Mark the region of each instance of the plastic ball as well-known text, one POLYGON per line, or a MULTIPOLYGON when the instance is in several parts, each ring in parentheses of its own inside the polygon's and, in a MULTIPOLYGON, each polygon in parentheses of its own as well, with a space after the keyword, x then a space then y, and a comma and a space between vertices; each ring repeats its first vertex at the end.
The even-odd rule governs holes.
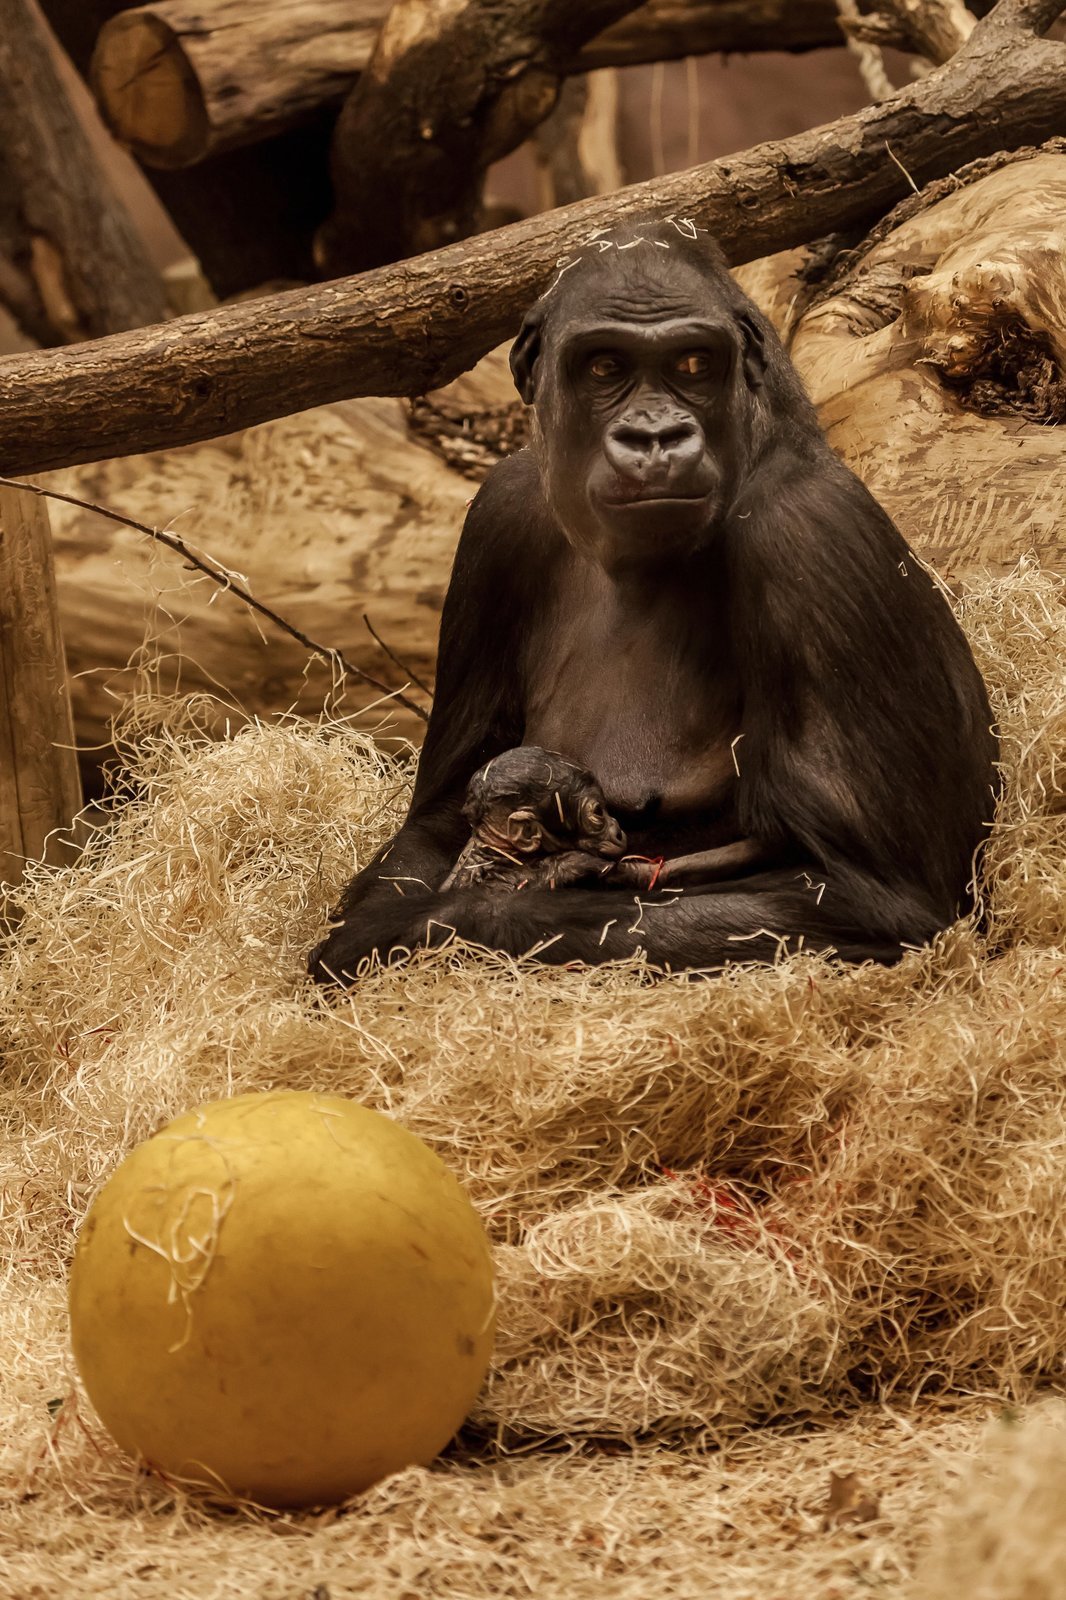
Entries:
POLYGON ((489 1363, 494 1329, 494 1287, 488 1242, 477 1215, 453 1175, 422 1141, 388 1118, 349 1100, 302 1091, 235 1096, 181 1116, 132 1152, 98 1193, 80 1234, 69 1285, 74 1358, 91 1401, 120 1446, 166 1474, 272 1507, 337 1503, 405 1465, 429 1463, 453 1436, 476 1400, 489 1363))

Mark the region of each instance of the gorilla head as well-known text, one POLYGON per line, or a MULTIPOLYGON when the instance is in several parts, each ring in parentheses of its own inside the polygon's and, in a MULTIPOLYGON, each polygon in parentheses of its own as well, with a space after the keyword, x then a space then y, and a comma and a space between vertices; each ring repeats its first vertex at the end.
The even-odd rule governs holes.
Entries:
POLYGON ((769 420, 776 398, 767 388, 795 391, 805 414, 809 409, 769 326, 730 278, 718 248, 689 223, 646 221, 594 239, 578 255, 563 261, 556 281, 529 312, 512 351, 511 366, 520 395, 535 408, 535 438, 546 496, 571 543, 609 570, 670 560, 705 543, 727 513, 771 435, 769 420))

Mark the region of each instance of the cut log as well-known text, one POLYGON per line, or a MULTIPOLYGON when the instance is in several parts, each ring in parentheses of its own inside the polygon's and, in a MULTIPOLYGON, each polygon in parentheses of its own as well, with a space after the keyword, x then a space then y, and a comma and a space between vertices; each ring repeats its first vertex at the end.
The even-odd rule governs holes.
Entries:
POLYGON ((0 290, 0 296, 27 335, 45 346, 86 339, 162 321, 166 313, 164 286, 125 210, 104 177, 53 64, 42 24, 30 0, 0 0, 0 290))
POLYGON ((961 185, 928 207, 920 196, 878 229, 875 241, 859 251, 845 278, 801 317, 791 339, 791 353, 837 452, 858 472, 916 548, 950 579, 978 568, 1002 570, 1033 550, 1044 565, 1066 572, 1062 506, 1066 491, 1066 265, 1062 247, 1062 218, 1066 211, 1066 142, 1058 141, 1059 153, 1037 153, 961 185))
MULTIPOLYGON (((262 0, 155 0, 154 4, 123 10, 102 25, 90 72, 101 109, 115 136, 148 165, 174 169, 194 164, 219 151, 253 143, 302 120, 315 108, 338 109, 369 60, 390 0, 299 0, 265 6, 262 0)), ((775 50, 800 51, 842 43, 835 0, 650 0, 588 42, 563 68, 572 73, 714 52, 775 50)), ((892 43, 891 25, 882 25, 881 38, 892 43)))
POLYGON ((266 6, 259 0, 166 0, 120 12, 103 28, 92 59, 91 82, 103 115, 118 139, 146 164, 169 168, 186 166, 203 160, 206 155, 267 136, 306 119, 318 106, 338 106, 370 54, 387 6, 384 0, 303 0, 266 6))
POLYGON ((69 827, 82 802, 62 639, 59 626, 53 557, 47 509, 34 495, 0 488, 0 915, 5 910, 6 890, 19 883, 26 859, 69 860, 54 832, 69 827))
POLYGON ((688 216, 715 233, 734 264, 882 216, 912 188, 981 155, 1052 138, 1066 121, 1066 47, 1026 31, 1063 11, 1063 0, 1001 0, 951 62, 886 101, 822 128, 498 230, 395 267, 176 320, 163 328, 124 335, 81 348, 19 355, 0 363, 0 472, 10 475, 204 439, 320 403, 357 395, 419 395, 448 381, 516 331, 522 313, 557 273, 559 260, 597 228, 612 228, 633 215, 688 216))
MULTIPOLYGON (((220 299, 275 279, 307 281, 316 275, 312 256, 312 235, 329 210, 328 148, 334 113, 318 112, 309 123, 247 148, 225 151, 188 172, 144 168, 145 175, 220 299)), ((82 76, 87 77, 93 45, 102 26, 124 7, 125 0, 41 0, 41 7, 59 41, 82 76)))

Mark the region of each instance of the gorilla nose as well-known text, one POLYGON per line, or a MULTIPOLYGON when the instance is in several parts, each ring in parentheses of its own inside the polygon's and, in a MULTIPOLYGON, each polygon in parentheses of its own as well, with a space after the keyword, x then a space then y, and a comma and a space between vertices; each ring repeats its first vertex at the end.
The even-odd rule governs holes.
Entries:
POLYGON ((672 479, 699 459, 701 452, 700 433, 694 422, 687 418, 643 423, 619 421, 608 429, 604 442, 604 450, 609 463, 621 477, 643 481, 672 479))

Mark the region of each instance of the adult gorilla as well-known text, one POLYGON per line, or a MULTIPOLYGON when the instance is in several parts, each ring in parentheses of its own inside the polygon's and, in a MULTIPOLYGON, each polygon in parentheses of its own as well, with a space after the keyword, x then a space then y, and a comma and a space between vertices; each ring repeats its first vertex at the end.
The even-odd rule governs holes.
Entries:
POLYGON ((394 840, 349 886, 333 929, 311 958, 319 980, 352 978, 362 958, 459 936, 517 955, 532 951, 544 962, 601 962, 640 950, 669 968, 714 968, 731 959, 772 959, 780 948, 834 949, 843 959, 891 961, 947 924, 968 904, 974 858, 994 808, 996 747, 985 688, 953 614, 884 511, 827 446, 810 403, 771 326, 731 280, 717 247, 685 219, 643 223, 586 241, 527 317, 510 359, 520 393, 535 409, 535 444, 496 466, 470 508, 442 617, 436 696, 408 817, 394 840), (738 842, 744 867, 726 880, 640 893, 624 880, 506 895, 475 887, 438 893, 467 837, 460 807, 470 775, 494 754, 525 742, 561 752, 595 774, 635 853, 667 859, 738 842))

